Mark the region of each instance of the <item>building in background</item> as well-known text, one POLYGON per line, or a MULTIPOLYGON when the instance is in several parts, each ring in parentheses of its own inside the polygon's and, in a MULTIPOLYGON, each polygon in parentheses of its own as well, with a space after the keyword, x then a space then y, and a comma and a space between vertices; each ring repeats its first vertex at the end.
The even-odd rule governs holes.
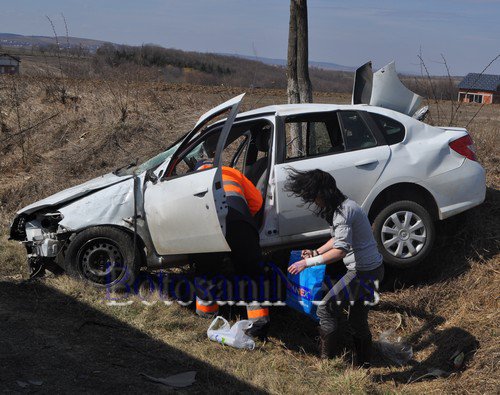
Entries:
POLYGON ((19 74, 20 68, 20 59, 18 58, 5 53, 1 53, 3 54, 0 54, 0 74, 19 74))
POLYGON ((471 103, 489 104, 494 103, 500 103, 500 75, 494 75, 474 73, 470 73, 458 84, 459 91, 458 100, 462 102, 471 103))

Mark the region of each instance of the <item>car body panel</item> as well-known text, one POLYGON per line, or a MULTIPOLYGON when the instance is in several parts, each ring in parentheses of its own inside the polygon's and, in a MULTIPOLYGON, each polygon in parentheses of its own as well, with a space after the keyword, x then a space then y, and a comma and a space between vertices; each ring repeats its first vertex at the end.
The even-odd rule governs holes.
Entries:
POLYGON ((367 104, 384 108, 391 109, 410 116, 414 115, 417 111, 422 101, 422 97, 416 94, 405 87, 400 80, 397 74, 394 61, 379 69, 376 73, 372 73, 371 62, 365 64, 356 70, 353 88, 352 104, 367 104))
POLYGON ((16 214, 30 214, 44 208, 55 206, 62 204, 65 202, 81 197, 98 190, 106 188, 115 184, 120 183, 132 178, 132 176, 116 176, 113 172, 99 177, 95 178, 84 183, 72 187, 59 192, 25 207, 19 210, 16 214))
POLYGON ((450 142, 468 134, 464 129, 445 129, 431 126, 417 120, 394 111, 375 107, 372 107, 366 112, 382 114, 398 121, 405 125, 406 131, 406 137, 399 143, 390 145, 392 158, 381 180, 382 181, 386 178, 391 178, 401 174, 410 175, 415 178, 423 179, 452 170, 461 166, 465 158, 454 151, 449 146, 450 142))
MULTIPOLYGON (((448 143, 468 134, 464 128, 442 128, 434 127, 394 111, 377 107, 370 107, 367 111, 384 115, 403 123, 406 128, 406 136, 402 142, 390 145, 391 153, 391 158, 377 183, 360 205, 368 212, 373 202, 380 193, 388 187, 402 183, 412 183, 423 186, 429 191, 436 201, 440 219, 444 218, 441 209, 441 202, 434 188, 430 187, 426 180, 446 174, 450 177, 457 176, 466 159, 451 149, 448 143)), ((449 195, 449 204, 460 204, 464 200, 471 199, 458 193, 449 195)), ((484 201, 484 194, 479 188, 476 192, 477 196, 472 200, 477 201, 484 201)), ((476 181, 469 180, 468 185, 474 185, 476 181)), ((483 178, 478 172, 478 178, 483 178)), ((480 165, 476 163, 481 169, 480 165)))
POLYGON ((212 119, 223 112, 232 107, 239 104, 243 99, 245 93, 237 96, 213 108, 202 115, 199 119, 195 125, 194 130, 200 127, 200 125, 205 124, 212 119))
POLYGON ((299 233, 307 233, 325 229, 325 220, 312 215, 308 207, 303 205, 301 199, 293 196, 283 190, 288 176, 290 167, 301 171, 312 170, 318 168, 328 172, 334 176, 340 189, 348 196, 359 202, 363 202, 368 194, 379 178, 390 156, 390 148, 386 145, 370 148, 321 156, 275 165, 277 185, 277 200, 279 216, 279 236, 288 236, 299 233))
POLYGON ((105 225, 117 225, 125 227, 132 228, 129 218, 132 218, 134 214, 134 180, 130 178, 123 182, 115 184, 86 196, 85 196, 59 208, 58 211, 63 215, 63 219, 59 222, 59 226, 63 227, 69 231, 78 231, 92 226, 105 225))
POLYGON ((422 101, 422 97, 412 92, 403 85, 398 76, 395 67, 395 62, 391 62, 373 74, 373 84, 370 105, 391 109, 407 115, 412 116, 418 109, 422 101))
POLYGON ((180 254, 188 252, 192 253, 226 251, 230 250, 222 231, 217 212, 214 194, 220 195, 217 199, 220 203, 223 199, 223 190, 220 186, 218 190, 214 187, 214 181, 219 168, 213 168, 204 171, 200 171, 181 177, 159 182, 154 185, 146 185, 144 210, 145 209, 147 222, 156 251, 161 255, 180 254))
POLYGON ((244 95, 242 94, 221 104, 204 114, 198 121, 192 132, 187 135, 171 158, 165 171, 165 175, 156 183, 148 182, 145 188, 144 201, 144 210, 152 241, 158 254, 163 255, 193 253, 204 253, 230 250, 225 237, 225 221, 228 209, 225 199, 225 194, 222 184, 222 175, 220 161, 224 144, 228 136, 244 95), (173 168, 180 159, 192 138, 196 135, 196 131, 206 125, 213 119, 229 110, 230 114, 223 122, 223 127, 218 140, 214 161, 215 168, 202 171, 196 171, 177 178, 168 178, 173 168))
POLYGON ((486 193, 486 177, 484 168, 479 163, 466 159, 460 167, 438 175, 434 176, 422 181, 420 185, 429 190, 435 199, 439 210, 439 218, 442 220, 467 210, 484 202, 486 193))

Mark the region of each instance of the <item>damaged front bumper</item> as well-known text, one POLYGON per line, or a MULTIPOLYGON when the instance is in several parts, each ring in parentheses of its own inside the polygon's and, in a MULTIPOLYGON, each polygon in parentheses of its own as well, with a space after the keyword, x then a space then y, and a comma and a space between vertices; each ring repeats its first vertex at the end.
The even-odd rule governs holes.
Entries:
POLYGON ((37 214, 31 217, 20 215, 15 218, 11 226, 10 235, 10 239, 19 241, 25 245, 28 255, 28 259, 39 257, 46 258, 56 258, 62 250, 70 233, 65 229, 58 225, 63 218, 62 214, 58 212, 47 212, 37 214))

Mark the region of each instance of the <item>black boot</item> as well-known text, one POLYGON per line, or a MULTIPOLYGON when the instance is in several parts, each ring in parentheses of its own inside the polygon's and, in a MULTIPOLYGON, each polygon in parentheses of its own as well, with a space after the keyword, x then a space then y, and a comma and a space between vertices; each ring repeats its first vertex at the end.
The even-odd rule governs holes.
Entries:
POLYGON ((269 330, 270 324, 270 322, 267 322, 257 321, 253 323, 253 326, 245 331, 246 334, 254 338, 258 338, 259 340, 263 341, 267 340, 267 335, 269 330))
POLYGON ((334 358, 337 354, 338 350, 337 349, 337 341, 336 332, 332 332, 328 333, 324 331, 321 327, 319 327, 320 341, 320 345, 319 350, 321 359, 330 359, 334 358))
POLYGON ((369 337, 361 338, 354 338, 354 343, 356 354, 356 362, 357 366, 364 368, 369 368, 370 366, 371 355, 372 343, 372 339, 371 334, 369 337))

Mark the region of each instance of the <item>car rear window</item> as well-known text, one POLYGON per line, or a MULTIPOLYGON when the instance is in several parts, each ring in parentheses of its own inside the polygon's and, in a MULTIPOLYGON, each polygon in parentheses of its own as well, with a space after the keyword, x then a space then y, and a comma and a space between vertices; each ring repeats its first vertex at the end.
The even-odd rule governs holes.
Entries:
POLYGON ((383 115, 374 113, 370 113, 370 114, 377 125, 384 135, 386 140, 389 145, 395 144, 400 142, 404 139, 405 133, 405 129, 403 125, 399 122, 383 115))
POLYGON ((347 150, 351 150, 364 149, 376 146, 377 142, 371 131, 363 120, 358 112, 354 111, 340 111, 339 113, 341 120, 346 143, 347 150))

